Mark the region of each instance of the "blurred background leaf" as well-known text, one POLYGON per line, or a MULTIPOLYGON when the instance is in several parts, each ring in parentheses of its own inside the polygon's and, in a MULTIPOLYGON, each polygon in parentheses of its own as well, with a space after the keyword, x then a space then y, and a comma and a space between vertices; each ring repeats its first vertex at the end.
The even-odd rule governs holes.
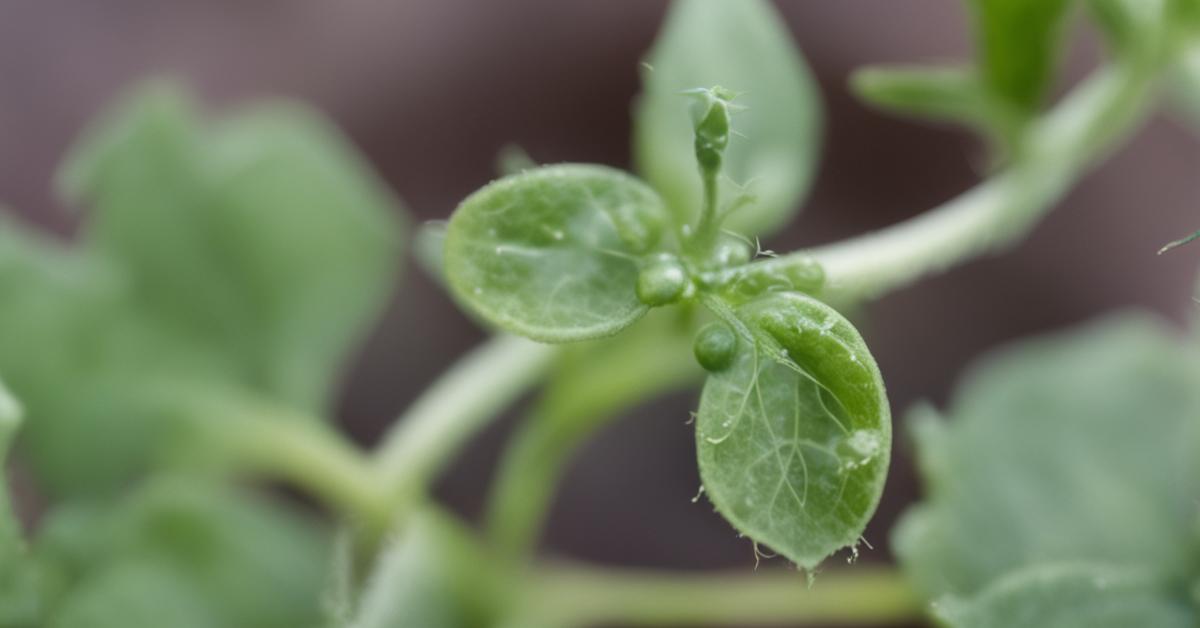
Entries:
POLYGON ((60 186, 75 201, 94 206, 81 247, 61 245, 7 220, 0 231, 0 287, 8 297, 0 306, 0 371, 27 403, 32 422, 27 432, 29 459, 42 489, 55 496, 109 494, 164 454, 164 446, 181 428, 173 421, 187 399, 164 395, 163 386, 180 385, 218 395, 227 387, 242 387, 318 415, 325 413, 343 360, 383 308, 396 277, 402 233, 394 202, 345 141, 313 112, 285 104, 260 105, 206 126, 201 123, 186 93, 171 84, 151 83, 134 90, 95 127, 68 158, 60 174, 60 186))
POLYGON ((950 599, 935 603, 933 613, 951 627, 961 628, 1125 628, 1136 625, 1154 626, 1158 628, 1185 628, 1195 625, 1195 614, 1186 604, 1171 598, 1153 578, 1126 568, 1081 564, 1047 564, 1028 567, 1000 580, 969 601, 950 599))
MULTIPOLYGON (((329 530, 292 506, 205 481, 168 477, 145 485, 111 508, 99 501, 90 506, 78 502, 51 512, 35 544, 36 552, 59 565, 71 588, 54 619, 63 625, 82 626, 123 619, 114 612, 122 606, 114 602, 110 608, 101 603, 108 595, 126 605, 130 614, 163 612, 187 619, 185 625, 257 628, 316 626, 322 617, 321 594, 330 558, 329 530), (162 579, 161 585, 142 586, 149 579, 162 579), (150 577, 150 571, 163 577, 150 577)), ((165 625, 124 619, 126 626, 165 625)))
POLYGON ((1200 356, 1152 316, 1131 314, 1113 317, 1069 334, 1024 342, 989 358, 960 386, 944 423, 927 411, 913 417, 921 469, 926 480, 927 498, 907 514, 895 531, 893 543, 904 568, 927 595, 974 595, 1015 570, 1045 563, 1091 561, 1132 569, 1148 569, 1167 591, 1179 591, 1200 558, 1200 542, 1195 533, 1200 482, 1200 356))
POLYGON ((741 136, 732 137, 724 159, 725 182, 721 196, 726 201, 736 196, 735 185, 748 185, 757 201, 733 214, 725 223, 728 228, 747 236, 764 235, 777 230, 795 215, 813 179, 820 140, 820 103, 813 80, 790 34, 769 3, 759 0, 682 0, 672 5, 643 70, 643 90, 634 108, 634 156, 638 171, 664 196, 680 224, 694 223, 701 206, 701 181, 693 147, 693 131, 687 113, 690 102, 682 93, 686 89, 720 86, 739 94, 734 103, 746 109, 734 115, 732 129, 741 136))
POLYGON ((93 207, 86 241, 119 264, 130 277, 132 295, 137 303, 189 338, 219 346, 225 355, 238 356, 243 380, 258 389, 311 410, 325 409, 333 373, 390 293, 399 262, 400 224, 389 194, 341 137, 314 113, 295 105, 261 105, 225 118, 210 127, 202 125, 184 91, 168 84, 150 83, 133 92, 84 138, 64 166, 60 185, 73 200, 93 207))

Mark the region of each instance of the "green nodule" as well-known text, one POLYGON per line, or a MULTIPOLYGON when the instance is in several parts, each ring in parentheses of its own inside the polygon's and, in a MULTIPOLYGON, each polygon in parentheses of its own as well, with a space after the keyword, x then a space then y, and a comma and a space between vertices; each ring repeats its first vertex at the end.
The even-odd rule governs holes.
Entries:
POLYGON ((676 256, 665 253, 657 256, 639 273, 636 289, 638 300, 649 306, 660 306, 674 303, 684 296, 691 285, 689 273, 676 256))
POLYGON ((738 342, 737 337, 733 330, 725 323, 715 322, 706 326, 698 333, 693 346, 694 355, 701 366, 711 372, 721 371, 729 367, 736 353, 738 342))

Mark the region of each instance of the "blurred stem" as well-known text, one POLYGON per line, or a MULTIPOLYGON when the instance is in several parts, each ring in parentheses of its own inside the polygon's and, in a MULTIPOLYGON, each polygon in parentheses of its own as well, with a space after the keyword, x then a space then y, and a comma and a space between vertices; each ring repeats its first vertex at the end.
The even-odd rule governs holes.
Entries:
POLYGON ((506 335, 498 335, 464 356, 435 382, 396 422, 390 432, 386 434, 375 456, 374 467, 377 483, 390 493, 395 503, 400 504, 418 497, 420 493, 470 436, 539 381, 559 351, 556 347, 506 335))
POLYGON ((579 627, 608 624, 638 626, 667 625, 722 625, 824 623, 892 623, 921 619, 924 608, 921 598, 895 569, 857 566, 851 571, 834 571, 817 576, 811 584, 798 572, 774 570, 743 574, 685 574, 623 569, 548 568, 535 574, 530 587, 530 613, 548 625, 579 627))
POLYGON ((203 445, 211 444, 222 462, 232 461, 234 468, 282 479, 308 491, 345 517, 355 528, 373 536, 380 535, 386 530, 391 514, 390 504, 374 476, 373 469, 361 451, 331 427, 317 419, 283 406, 244 395, 226 393, 198 396, 192 404, 192 425, 199 427, 203 445))
POLYGON ((1153 94, 1157 67, 1128 62, 1101 69, 1077 88, 1053 110, 1031 126, 1023 149, 1008 169, 949 202, 905 222, 849 240, 756 263, 760 273, 781 272, 781 267, 815 258, 824 267, 828 280, 823 296, 836 302, 854 302, 883 294, 980 255, 996 252, 1019 241, 1096 161, 1100 160, 1117 141, 1125 137, 1146 117, 1153 94))
POLYGON ((507 448, 489 498, 487 533, 498 552, 505 558, 516 559, 525 556, 532 550, 564 467, 582 442, 621 411, 673 388, 682 387, 697 380, 701 373, 690 354, 690 326, 677 324, 676 318, 645 320, 618 337, 577 347, 565 356, 554 378, 507 448))

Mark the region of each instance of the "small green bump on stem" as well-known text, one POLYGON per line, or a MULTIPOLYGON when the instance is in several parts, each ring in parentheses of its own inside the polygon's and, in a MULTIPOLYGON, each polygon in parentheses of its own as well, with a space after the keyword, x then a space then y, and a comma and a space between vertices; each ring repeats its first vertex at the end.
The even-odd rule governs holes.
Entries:
POLYGON ((643 303, 652 307, 662 306, 677 302, 693 289, 690 277, 682 262, 675 255, 664 253, 656 256, 639 274, 636 288, 637 298, 643 303))
POLYGON ((718 372, 724 370, 730 366, 736 353, 738 342, 737 335, 729 326, 721 322, 714 322, 706 326, 697 334, 693 347, 694 354, 699 364, 706 370, 712 372, 718 372))
POLYGON ((710 265, 716 269, 734 268, 747 264, 751 260, 753 253, 749 244, 735 237, 725 235, 717 242, 710 260, 710 265))

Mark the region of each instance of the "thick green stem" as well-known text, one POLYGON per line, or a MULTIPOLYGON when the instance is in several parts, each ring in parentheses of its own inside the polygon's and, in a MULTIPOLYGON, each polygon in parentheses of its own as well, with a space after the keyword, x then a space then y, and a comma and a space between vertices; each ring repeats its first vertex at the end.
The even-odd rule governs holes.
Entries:
POLYGON ((1102 158, 1110 147, 1144 120, 1154 89, 1154 72, 1141 65, 1122 64, 1098 71, 1044 118, 1032 126, 1024 149, 1009 169, 947 203, 903 223, 842 242, 757 263, 758 272, 775 274, 791 264, 819 261, 827 275, 826 297, 839 302, 854 302, 883 294, 982 254, 995 252, 1016 242, 1036 224, 1090 166, 1102 158))
POLYGON ((530 589, 531 616, 544 620, 547 625, 582 627, 613 624, 636 626, 669 625, 725 625, 822 623, 893 623, 920 619, 924 609, 921 598, 909 586, 898 571, 858 565, 851 570, 835 570, 818 576, 811 585, 798 572, 773 570, 744 574, 684 574, 634 570, 603 570, 553 567, 537 573, 530 589))
POLYGON ((416 496, 449 461, 457 449, 490 419, 537 383, 558 353, 558 348, 511 336, 499 335, 466 355, 426 391, 395 424, 394 428, 386 435, 376 454, 375 469, 377 480, 399 503, 416 496))
POLYGON ((389 503, 375 479, 372 468, 360 450, 319 419, 255 396, 232 390, 194 390, 183 384, 167 382, 157 386, 172 404, 182 403, 184 424, 183 459, 188 460, 193 453, 202 464, 214 461, 220 466, 281 479, 310 492, 361 530, 379 533, 385 529, 390 517, 389 503))
POLYGON ((284 420, 258 415, 258 419, 241 421, 237 429, 240 443, 236 448, 250 469, 283 478, 310 491, 338 511, 357 528, 376 534, 385 533, 392 513, 386 495, 375 480, 373 470, 362 452, 323 424, 284 420))

